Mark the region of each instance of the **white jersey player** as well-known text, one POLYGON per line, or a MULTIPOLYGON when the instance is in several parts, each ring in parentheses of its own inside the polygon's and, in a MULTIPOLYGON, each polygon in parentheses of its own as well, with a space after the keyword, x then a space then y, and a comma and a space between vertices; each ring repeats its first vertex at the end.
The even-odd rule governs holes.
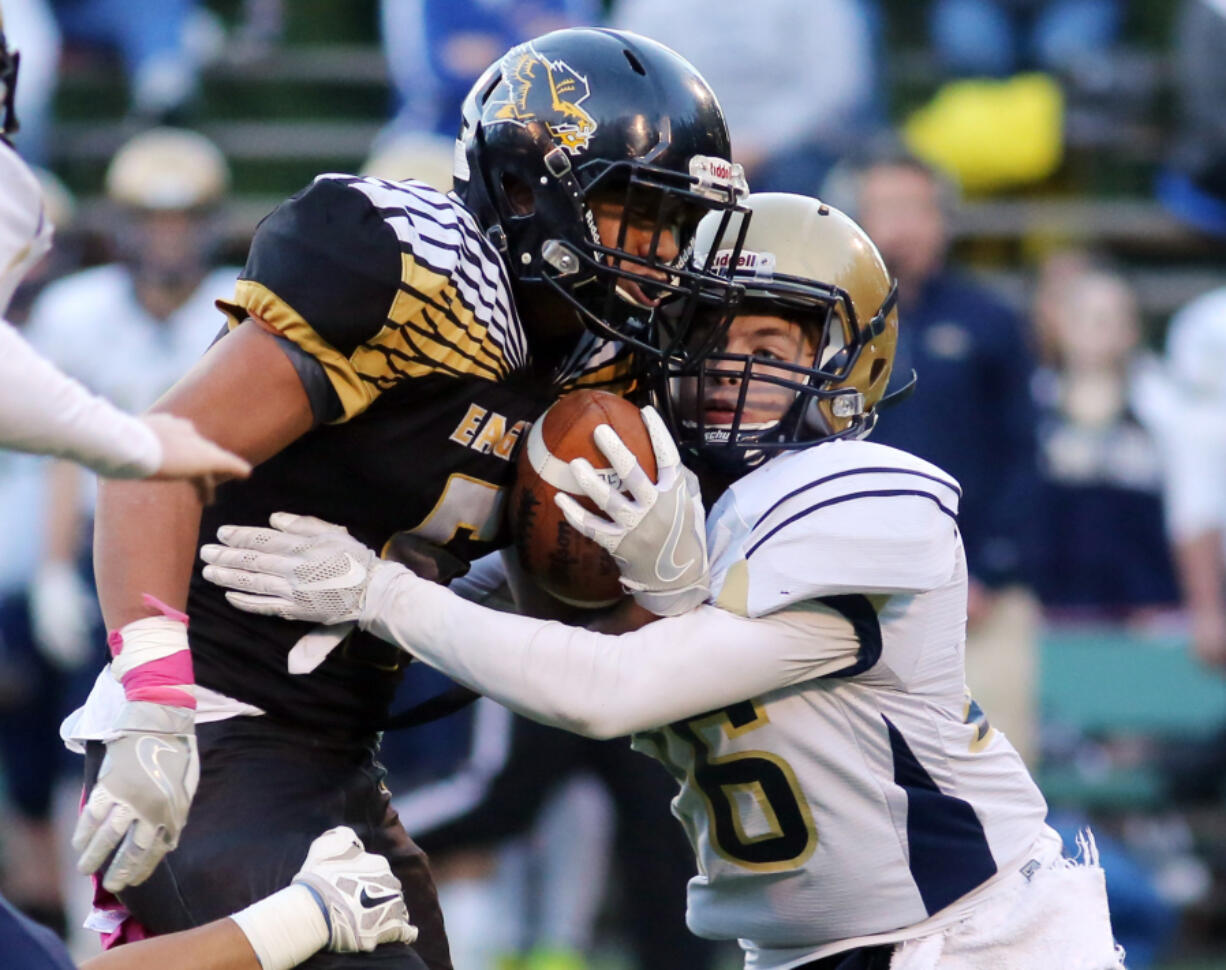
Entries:
POLYGON ((207 493, 214 480, 247 475, 251 469, 246 462, 203 439, 189 422, 171 415, 129 416, 63 374, 27 345, 14 328, 3 319, 11 297, 27 271, 43 257, 51 245, 53 229, 44 209, 41 190, 33 173, 4 137, 16 127, 11 105, 17 64, 3 43, 3 24, 0 20, 0 390, 0 448, 52 455, 78 461, 103 475, 121 477, 189 478, 207 493))
POLYGON ((595 433, 625 492, 609 488, 582 459, 570 464, 578 484, 609 518, 589 513, 563 495, 558 501, 571 523, 615 554, 627 589, 664 618, 618 636, 492 613, 377 557, 326 522, 274 515, 272 530, 226 527, 204 552, 207 577, 235 589, 230 601, 254 611, 324 622, 353 620, 462 682, 531 717, 601 738, 633 733, 633 745, 663 761, 682 787, 673 805, 694 846, 699 870, 689 886, 689 927, 702 936, 740 940, 749 968, 847 970, 996 967, 1113 968, 1123 966, 1110 932, 1103 875, 1088 837, 1080 864, 1063 859, 1059 837, 1045 825, 1046 805, 1018 755, 968 695, 964 675, 967 573, 957 522, 959 487, 944 471, 902 451, 860 440, 871 428, 890 376, 898 324, 891 281, 876 248, 854 221, 814 199, 770 194, 748 197, 752 218, 736 272, 747 296, 733 321, 698 323, 689 358, 674 362, 661 397, 671 426, 709 496, 722 492, 707 521, 710 567, 706 604, 682 613, 705 579, 680 581, 684 563, 706 556, 677 450, 657 413, 644 409, 661 473, 653 485, 610 428, 595 433))

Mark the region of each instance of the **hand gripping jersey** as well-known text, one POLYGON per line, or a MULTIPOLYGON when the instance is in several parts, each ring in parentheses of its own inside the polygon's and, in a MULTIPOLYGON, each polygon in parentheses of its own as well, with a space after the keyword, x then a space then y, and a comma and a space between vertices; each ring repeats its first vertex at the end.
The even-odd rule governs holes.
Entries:
POLYGON ((967 575, 957 524, 959 488, 945 472, 902 451, 865 442, 837 440, 778 457, 733 484, 709 515, 713 599, 727 611, 811 628, 813 656, 795 658, 823 672, 816 677, 634 738, 636 746, 661 759, 683 786, 673 805, 694 845, 700 871, 689 885, 689 926, 701 936, 742 939, 752 967, 788 967, 822 954, 824 945, 956 917, 955 902, 998 874, 1018 868, 1042 829, 1046 806, 1017 754, 967 694, 963 671, 967 575))
MULTIPOLYGON (((407 530, 467 560, 505 544, 500 515, 503 492, 513 477, 512 453, 524 429, 566 384, 607 380, 626 364, 615 347, 590 340, 555 378, 529 378, 530 356, 502 262, 461 203, 420 183, 324 175, 269 215, 259 226, 232 304, 220 304, 236 327, 249 313, 275 329, 302 378, 320 425, 258 468, 249 481, 227 484, 203 517, 200 540, 212 542, 221 523, 265 524, 274 510, 311 514, 339 523, 372 548, 384 549, 395 534, 407 530)), ((312 626, 242 613, 226 603, 221 589, 203 580, 197 560, 189 598, 190 636, 197 683, 281 717, 344 733, 372 730, 385 715, 405 654, 361 632, 355 632, 310 675, 287 674, 286 654, 312 626)))

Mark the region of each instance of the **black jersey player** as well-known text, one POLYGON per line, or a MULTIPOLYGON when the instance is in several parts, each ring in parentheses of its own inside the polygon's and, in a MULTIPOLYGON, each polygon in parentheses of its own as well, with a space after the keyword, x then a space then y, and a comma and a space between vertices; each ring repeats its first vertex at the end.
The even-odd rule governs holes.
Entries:
POLYGON ((159 406, 193 419, 202 432, 258 464, 250 481, 226 485, 204 517, 192 493, 172 486, 105 487, 100 495, 94 564, 114 660, 69 733, 92 745, 86 773, 91 788, 74 841, 84 871, 100 870, 135 918, 159 934, 208 921, 287 883, 319 830, 344 823, 391 862, 421 933, 414 950, 397 945, 359 956, 320 955, 310 967, 450 965, 442 922, 425 861, 391 812, 373 751, 399 671, 397 654, 355 633, 339 644, 329 630, 239 613, 193 571, 197 547, 222 522, 262 523, 279 508, 329 518, 377 548, 406 531, 465 560, 502 543, 500 508, 518 435, 565 387, 629 379, 632 356, 659 349, 647 321, 656 305, 693 303, 709 275, 686 268, 693 231, 703 213, 734 208, 742 186, 718 103, 704 81, 675 52, 637 36, 586 28, 555 32, 510 50, 478 82, 465 105, 453 195, 416 183, 324 175, 262 221, 228 312, 231 328, 159 406), (291 654, 316 658, 311 662, 290 673, 291 654))

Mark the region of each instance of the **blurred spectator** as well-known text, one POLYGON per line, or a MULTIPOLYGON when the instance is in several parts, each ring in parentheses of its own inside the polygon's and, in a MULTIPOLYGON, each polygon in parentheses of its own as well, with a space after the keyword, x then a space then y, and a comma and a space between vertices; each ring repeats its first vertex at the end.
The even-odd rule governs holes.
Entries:
POLYGON ((1166 516, 1184 603, 1189 612, 1194 650, 1204 663, 1226 668, 1226 286, 1192 300, 1172 317, 1167 336, 1166 359, 1173 400, 1167 410, 1171 417, 1163 429, 1166 480, 1166 516))
POLYGON ((1176 21, 1173 49, 1174 53, 1178 124, 1174 149, 1158 181, 1158 198, 1173 214, 1203 231, 1226 237, 1226 113, 1221 109, 1226 97, 1226 59, 1221 55, 1226 48, 1226 0, 1184 0, 1176 21))
POLYGON ((1036 299, 1036 318, 1047 353, 1047 366, 1037 373, 1033 386, 1042 417, 1039 436, 1041 525, 1039 532, 1036 589, 1044 606, 1058 618, 1109 620, 1145 619, 1148 612, 1176 607, 1178 596, 1161 514, 1162 460, 1157 442, 1145 420, 1165 390, 1156 359, 1141 346, 1141 323, 1135 295, 1123 277, 1074 254, 1058 253, 1043 266, 1036 299))
POLYGON ((146 121, 163 122, 181 117, 189 102, 196 95, 199 83, 200 57, 189 40, 189 29, 199 9, 198 0, 51 0, 65 42, 115 51, 119 54, 129 83, 131 112, 146 121))
POLYGON ((1118 36, 1122 13, 1120 0, 933 0, 929 24, 931 43, 945 73, 954 76, 1007 76, 1021 70, 1040 69, 1067 76, 1085 68, 1085 61, 1108 52, 1118 36))
POLYGON ((919 381, 911 398, 882 414, 872 439, 916 453, 954 475, 963 488, 959 519, 969 570, 967 677, 979 703, 1026 759, 1034 754, 1034 665, 1037 607, 1027 588, 1033 556, 1030 539, 1037 510, 1036 419, 1029 390, 1033 366, 1021 319, 1009 306, 948 264, 948 228, 957 190, 934 170, 909 155, 889 149, 858 167, 842 186, 833 181, 827 196, 834 205, 844 204, 876 242, 899 287, 900 328, 895 370, 897 383, 915 370, 919 381))
POLYGON ((397 100, 397 113, 380 140, 399 134, 431 132, 455 138, 461 103, 477 77, 507 49, 525 40, 556 29, 600 22, 600 0, 382 0, 379 11, 384 50, 397 100))
POLYGON ((832 164, 878 126, 880 102, 875 38, 878 9, 868 0, 759 0, 750 7, 690 0, 616 0, 611 18, 615 26, 657 39, 688 58, 717 92, 729 125, 735 159, 743 164, 754 190, 814 192, 832 164))

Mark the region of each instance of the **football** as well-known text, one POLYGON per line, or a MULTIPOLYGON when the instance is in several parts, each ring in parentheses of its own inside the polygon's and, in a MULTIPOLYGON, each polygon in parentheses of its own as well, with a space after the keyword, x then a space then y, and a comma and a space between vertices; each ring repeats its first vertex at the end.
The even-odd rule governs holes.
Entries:
POLYGON ((616 475, 594 441, 593 432, 601 424, 607 424, 618 434, 654 482, 658 475, 649 435, 636 406, 608 392, 581 389, 559 399, 532 426, 518 456, 517 475, 510 502, 510 524, 519 557, 526 572, 545 592, 570 605, 588 609, 609 606, 623 597, 617 566, 607 552, 572 528, 553 500, 559 490, 573 495, 590 511, 596 508, 584 495, 572 475, 568 463, 575 458, 585 457, 597 471, 616 483, 616 475))

